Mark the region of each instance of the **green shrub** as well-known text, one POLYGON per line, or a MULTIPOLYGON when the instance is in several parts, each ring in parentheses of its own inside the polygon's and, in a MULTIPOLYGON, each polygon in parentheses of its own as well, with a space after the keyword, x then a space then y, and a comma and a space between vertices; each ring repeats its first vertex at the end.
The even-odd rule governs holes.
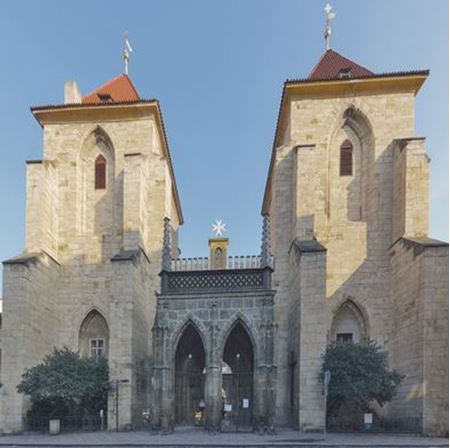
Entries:
POLYGON ((327 411, 329 415, 335 415, 342 409, 348 410, 352 409, 356 412, 369 410, 371 402, 376 401, 380 406, 392 400, 403 377, 394 370, 389 370, 387 354, 373 341, 359 343, 345 342, 338 342, 329 346, 322 357, 323 361, 319 380, 323 382, 324 374, 328 369, 331 373, 331 379, 328 392, 328 404, 327 411))
POLYGON ((106 410, 109 374, 106 358, 95 359, 82 356, 66 347, 62 349, 54 349, 52 354, 46 356, 42 363, 26 370, 22 375, 22 380, 17 387, 18 392, 28 395, 31 400, 31 408, 28 416, 46 416, 50 417, 67 416, 98 415, 101 408, 106 410))

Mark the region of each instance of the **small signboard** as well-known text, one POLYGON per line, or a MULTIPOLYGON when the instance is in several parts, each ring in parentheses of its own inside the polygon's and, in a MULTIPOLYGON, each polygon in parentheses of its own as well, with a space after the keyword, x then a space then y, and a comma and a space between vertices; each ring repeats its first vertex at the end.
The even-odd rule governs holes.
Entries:
POLYGON ((372 424, 373 422, 373 414, 371 413, 365 413, 364 416, 364 424, 372 424))
POLYGON ((227 412, 232 412, 232 404, 225 404, 224 407, 224 411, 227 412))
POLYGON ((249 400, 248 398, 244 398, 243 401, 243 408, 249 408, 249 400))
POLYGON ((373 414, 371 413, 365 413, 364 416, 364 429, 366 430, 370 430, 372 429, 373 421, 373 414))

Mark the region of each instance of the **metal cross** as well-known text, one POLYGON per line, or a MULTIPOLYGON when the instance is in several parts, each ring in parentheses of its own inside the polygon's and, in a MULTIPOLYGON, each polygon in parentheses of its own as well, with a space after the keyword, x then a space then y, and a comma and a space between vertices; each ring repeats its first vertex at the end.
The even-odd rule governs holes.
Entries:
POLYGON ((128 39, 128 32, 124 32, 124 43, 123 56, 125 68, 125 74, 128 75, 128 65, 130 57, 130 53, 131 54, 133 50, 128 39))
POLYGON ((328 2, 324 10, 326 14, 326 23, 324 32, 324 36, 326 43, 326 50, 329 50, 330 48, 331 25, 331 19, 332 21, 335 17, 336 15, 333 11, 332 13, 332 8, 330 4, 328 2))

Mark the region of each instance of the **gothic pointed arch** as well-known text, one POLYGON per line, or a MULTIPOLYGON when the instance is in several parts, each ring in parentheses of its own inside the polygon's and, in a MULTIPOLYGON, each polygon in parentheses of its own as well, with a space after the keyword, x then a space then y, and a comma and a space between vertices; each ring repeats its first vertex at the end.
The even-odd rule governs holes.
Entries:
POLYGON ((233 370, 237 368, 247 372, 252 372, 254 368, 254 362, 255 358, 254 353, 254 345, 249 330, 241 319, 237 319, 230 328, 225 339, 223 347, 223 359, 231 368, 233 370))
POLYGON ((252 344, 252 348, 256 357, 259 349, 257 342, 257 339, 254 334, 252 330, 254 327, 245 315, 242 312, 238 311, 234 313, 229 321, 229 324, 223 328, 220 334, 219 338, 221 346, 220 348, 223 353, 226 342, 230 334, 233 330, 236 325, 240 324, 245 330, 252 344))
POLYGON ((107 321, 97 309, 93 309, 87 313, 82 322, 79 329, 79 350, 81 355, 88 356, 96 358, 108 356, 109 346, 109 327, 107 321))
POLYGON ((344 219, 348 221, 367 221, 369 203, 368 198, 370 186, 373 181, 373 170, 375 158, 375 149, 373 129, 368 116, 355 105, 351 104, 335 112, 334 122, 331 127, 328 148, 328 156, 329 160, 328 169, 327 196, 327 215, 331 218, 344 219))
POLYGON ((175 420, 177 424, 192 424, 195 420, 195 413, 201 401, 204 400, 204 375, 206 363, 206 355, 202 338, 195 324, 190 319, 182 328, 176 344, 174 361, 175 379, 175 420))
POLYGON ((342 115, 345 124, 354 128, 354 131, 361 135, 362 138, 366 133, 373 134, 373 128, 371 122, 368 117, 366 113, 360 108, 352 104, 345 109, 342 115))
POLYGON ((115 152, 113 141, 110 135, 103 126, 96 125, 89 129, 84 136, 80 148, 80 154, 83 158, 89 150, 96 145, 102 147, 111 153, 110 155, 113 157, 115 156, 114 152, 115 152))
POLYGON ((94 126, 83 139, 77 158, 77 221, 79 234, 108 235, 114 233, 115 223, 115 189, 115 150, 111 137, 102 126, 94 126))
POLYGON ((254 423, 253 410, 257 410, 254 406, 253 399, 255 395, 254 385, 255 367, 255 358, 254 345, 251 337, 251 333, 242 320, 238 318, 233 323, 226 334, 222 355, 222 362, 227 368, 222 370, 222 398, 224 406, 228 406, 234 411, 233 416, 243 426, 251 427, 254 423))
POLYGON ((207 343, 206 336, 206 329, 200 320, 195 317, 191 312, 186 317, 182 324, 177 327, 173 333, 171 342, 170 346, 174 347, 178 346, 179 341, 183 335, 187 327, 191 326, 195 329, 199 336, 202 342, 203 346, 206 352, 207 343))
POLYGON ((367 315, 362 307, 356 304, 354 300, 350 299, 347 299, 334 311, 330 334, 332 341, 343 342, 361 342, 369 338, 369 324, 367 315))

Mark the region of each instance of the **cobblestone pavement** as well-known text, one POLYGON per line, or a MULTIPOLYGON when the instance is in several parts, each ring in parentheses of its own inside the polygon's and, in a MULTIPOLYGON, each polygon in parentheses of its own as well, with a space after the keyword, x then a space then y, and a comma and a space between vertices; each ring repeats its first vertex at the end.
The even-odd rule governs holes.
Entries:
POLYGON ((118 433, 112 432, 76 433, 51 436, 46 434, 32 433, 20 435, 6 435, 0 436, 0 446, 5 447, 104 447, 110 446, 123 447, 144 446, 153 447, 254 447, 275 446, 280 448, 295 447, 368 447, 448 447, 448 439, 442 438, 429 438, 411 435, 363 434, 329 434, 325 437, 320 434, 308 434, 290 430, 279 430, 276 436, 262 436, 251 433, 235 433, 211 435, 200 429, 188 428, 182 428, 169 435, 151 434, 147 432, 126 432, 118 433))

